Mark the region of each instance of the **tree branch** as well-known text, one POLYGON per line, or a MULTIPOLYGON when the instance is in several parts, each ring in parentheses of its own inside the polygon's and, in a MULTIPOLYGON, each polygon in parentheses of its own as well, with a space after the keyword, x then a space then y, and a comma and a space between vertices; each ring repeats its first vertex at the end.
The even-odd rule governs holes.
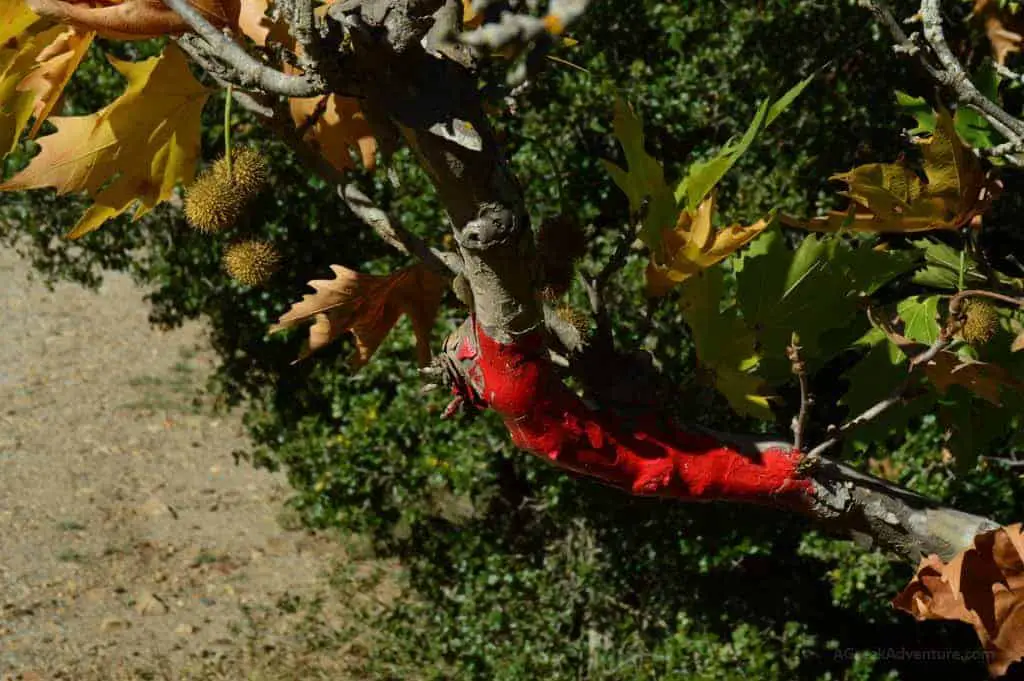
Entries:
POLYGON ((982 94, 971 81, 968 74, 947 44, 943 31, 939 0, 922 0, 917 17, 921 20, 927 50, 908 37, 884 0, 861 0, 861 4, 870 9, 877 19, 889 32, 896 43, 896 51, 915 57, 931 78, 938 84, 952 93, 959 103, 973 109, 983 116, 998 133, 1007 138, 1008 142, 984 151, 986 156, 1000 156, 1015 166, 1024 166, 1024 158, 1016 153, 1024 150, 1024 122, 1010 114, 982 94))
POLYGON ((325 85, 315 73, 300 75, 289 75, 272 68, 258 61, 227 35, 216 28, 185 0, 162 0, 166 5, 184 19, 202 40, 203 44, 192 42, 193 50, 200 50, 205 53, 206 60, 215 59, 225 66, 220 77, 242 88, 289 97, 309 97, 324 93, 325 85))

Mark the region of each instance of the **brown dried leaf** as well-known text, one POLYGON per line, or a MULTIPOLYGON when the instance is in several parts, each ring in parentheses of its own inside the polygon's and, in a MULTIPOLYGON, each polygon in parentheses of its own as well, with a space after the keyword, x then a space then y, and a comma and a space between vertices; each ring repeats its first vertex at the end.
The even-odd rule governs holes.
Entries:
MULTIPOLYGON (((102 37, 125 40, 137 40, 187 32, 190 28, 186 22, 160 0, 38 0, 26 0, 35 14, 88 31, 95 31, 102 37)), ((236 25, 241 0, 191 0, 190 4, 202 13, 210 22, 219 27, 236 25)))
POLYGON ((314 324, 310 327, 308 345, 296 361, 300 361, 350 330, 355 336, 357 352, 352 360, 354 367, 364 366, 403 313, 409 315, 416 338, 418 359, 421 365, 427 365, 431 359, 430 334, 445 287, 445 281, 421 263, 385 276, 363 274, 338 265, 331 266, 335 279, 309 281, 315 293, 306 295, 270 328, 271 333, 314 319, 314 324))
MULTIPOLYGON (((944 394, 954 385, 962 386, 996 406, 1001 406, 1000 390, 1004 387, 1024 390, 1024 385, 999 365, 976 361, 966 360, 955 353, 945 350, 940 352, 930 361, 923 365, 924 372, 939 394, 944 394)), ((920 355, 928 349, 927 345, 915 342, 883 326, 888 338, 910 358, 920 355)))
POLYGON ((922 559, 915 577, 893 601, 893 605, 920 620, 934 619, 963 621, 974 627, 988 655, 989 672, 996 676, 1005 674, 1010 664, 1024 657, 1024 546, 1020 523, 977 535, 972 546, 958 554, 947 564, 934 554, 922 559))
POLYGON ((294 41, 288 32, 287 24, 282 21, 271 19, 267 14, 271 0, 244 0, 240 5, 237 21, 237 25, 240 31, 260 46, 264 46, 269 42, 280 44, 294 50, 294 41))
POLYGON ((376 143, 369 125, 360 109, 358 100, 332 95, 326 95, 326 101, 322 103, 323 97, 305 98, 294 98, 289 101, 292 118, 297 128, 308 127, 304 140, 310 144, 338 170, 346 170, 356 167, 351 151, 357 150, 362 164, 368 169, 373 169, 375 165, 376 143), (312 125, 308 123, 310 115, 314 117, 312 125))
POLYGON ((933 230, 956 230, 971 223, 987 209, 1000 190, 999 182, 985 172, 981 164, 959 137, 950 113, 944 109, 938 112, 934 134, 918 141, 923 157, 923 168, 928 182, 923 182, 902 160, 891 164, 867 164, 831 177, 849 186, 843 194, 852 200, 846 211, 831 211, 826 215, 805 221, 784 217, 782 221, 791 226, 822 232, 852 231, 878 233, 910 233, 933 230))
POLYGON ((1020 31, 1024 27, 1020 17, 1013 16, 1008 8, 1000 7, 999 0, 976 0, 973 10, 973 15, 982 21, 991 46, 992 57, 997 63, 1004 64, 1008 55, 1014 52, 1019 52, 1022 39, 1020 31))

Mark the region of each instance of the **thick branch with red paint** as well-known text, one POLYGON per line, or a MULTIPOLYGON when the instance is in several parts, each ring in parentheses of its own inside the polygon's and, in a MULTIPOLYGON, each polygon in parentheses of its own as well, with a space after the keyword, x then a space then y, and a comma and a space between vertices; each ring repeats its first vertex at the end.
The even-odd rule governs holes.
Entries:
POLYGON ((592 410, 561 382, 548 359, 542 332, 523 335, 510 344, 495 340, 471 317, 449 345, 467 380, 453 388, 460 399, 492 409, 500 414, 515 444, 565 470, 591 477, 636 495, 670 497, 688 501, 738 501, 806 509, 811 506, 813 483, 797 471, 801 456, 793 449, 774 448, 748 455, 705 434, 689 433, 653 414, 628 421, 608 410, 592 410))

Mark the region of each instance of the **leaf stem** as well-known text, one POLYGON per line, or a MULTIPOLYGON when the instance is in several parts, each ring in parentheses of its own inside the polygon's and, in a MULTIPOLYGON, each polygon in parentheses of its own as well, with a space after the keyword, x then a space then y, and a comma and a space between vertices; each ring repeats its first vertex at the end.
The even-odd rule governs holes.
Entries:
POLYGON ((224 111, 224 134, 225 156, 226 165, 229 179, 232 177, 232 162, 231 139, 231 112, 233 96, 233 85, 228 84, 226 92, 226 97, 224 111))

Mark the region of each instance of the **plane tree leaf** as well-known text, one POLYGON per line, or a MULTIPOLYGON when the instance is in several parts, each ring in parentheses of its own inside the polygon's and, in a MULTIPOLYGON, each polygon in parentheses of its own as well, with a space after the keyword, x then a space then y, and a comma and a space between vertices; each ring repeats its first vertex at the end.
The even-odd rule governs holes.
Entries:
MULTIPOLYGON (((187 32, 191 30, 187 23, 160 0, 127 0, 94 2, 89 0, 27 0, 29 6, 39 15, 87 31, 94 31, 106 38, 125 40, 137 40, 187 32)), ((191 0, 190 4, 214 25, 220 27, 237 25, 239 9, 244 0, 191 0)))
POLYGON ((37 65, 22 81, 18 86, 19 91, 30 91, 34 96, 33 114, 34 122, 29 135, 35 137, 43 123, 60 101, 64 89, 86 54, 96 34, 92 31, 85 31, 76 27, 70 27, 64 31, 36 57, 37 65))
POLYGON ((868 324, 861 308, 866 298, 890 281, 914 268, 920 256, 912 251, 880 251, 864 247, 854 248, 837 238, 812 236, 805 238, 796 249, 788 248, 780 231, 774 230, 762 234, 744 254, 737 264, 737 303, 748 326, 755 331, 759 347, 764 354, 760 374, 772 383, 788 380, 791 374, 785 351, 794 332, 800 336, 803 359, 813 365, 825 361, 846 347, 848 334, 834 337, 826 332, 841 329, 861 329, 860 334, 868 324))
POLYGON ((675 199, 681 202, 685 200, 686 209, 691 212, 695 211, 737 161, 748 150, 758 134, 766 128, 794 102, 817 74, 813 74, 798 83, 773 103, 767 100, 761 104, 747 130, 739 139, 730 140, 710 159, 692 164, 675 191, 675 199))
POLYGON ((417 342, 418 359, 421 365, 427 365, 431 359, 430 334, 447 283, 420 263, 386 276, 364 274, 338 265, 330 266, 336 278, 308 282, 315 292, 306 295, 286 312, 269 331, 274 332, 293 327, 312 320, 307 343, 297 362, 349 332, 355 335, 356 352, 351 361, 356 368, 366 364, 403 313, 409 315, 417 342))
POLYGON ((1024 656, 1024 537, 1019 523, 978 534, 970 547, 959 553, 948 562, 944 562, 935 554, 922 558, 914 578, 893 601, 893 605, 920 620, 949 620, 965 622, 973 627, 988 654, 986 659, 990 673, 996 676, 1004 675, 1011 664, 1024 656))
POLYGON ((625 169, 603 158, 602 163, 616 184, 628 197, 631 214, 642 217, 640 237, 651 250, 654 257, 658 262, 664 262, 664 250, 662 246, 662 233, 670 230, 679 217, 675 197, 666 182, 662 165, 646 151, 642 123, 629 104, 619 98, 615 104, 613 127, 615 136, 622 147, 626 162, 625 169))
POLYGON ((765 230, 772 222, 767 218, 748 226, 734 225, 721 229, 715 229, 712 224, 715 207, 715 197, 712 192, 698 207, 696 212, 682 211, 679 215, 675 228, 663 234, 663 245, 666 255, 666 265, 660 265, 652 258, 646 270, 647 295, 653 297, 663 296, 675 286, 693 275, 718 263, 739 250, 765 230))
POLYGON ((891 164, 867 164, 832 177, 848 185, 844 195, 851 199, 851 207, 845 211, 832 211, 827 215, 803 221, 787 217, 784 221, 790 225, 823 232, 847 231, 909 233, 936 230, 956 230, 966 225, 987 209, 1000 186, 981 168, 981 163, 968 149, 958 135, 949 112, 943 109, 937 113, 933 135, 917 141, 923 157, 924 179, 902 161, 891 164))
POLYGON ((373 169, 375 165, 376 142, 369 125, 361 111, 357 100, 331 94, 313 98, 293 98, 289 100, 291 114, 296 127, 306 131, 304 139, 338 170, 355 169, 354 153, 365 168, 373 169))
POLYGON ((756 338, 740 317, 734 305, 722 310, 721 303, 724 291, 724 276, 721 268, 711 268, 700 272, 687 280, 681 289, 680 307, 684 320, 690 328, 699 366, 737 413, 767 420, 771 419, 770 401, 771 393, 766 382, 755 373, 761 358, 756 348, 756 338))
POLYGON ((58 131, 41 139, 41 151, 26 168, 0 187, 4 191, 51 187, 60 192, 85 191, 95 200, 68 236, 76 238, 97 228, 106 220, 126 211, 137 201, 136 219, 170 197, 177 182, 188 183, 193 178, 200 145, 200 114, 210 92, 192 77, 183 53, 170 43, 160 56, 138 62, 110 60, 128 81, 126 91, 101 111, 87 116, 51 118, 58 131))
MULTIPOLYGON (((12 37, 0 45, 0 159, 13 151, 28 123, 38 100, 37 94, 30 89, 22 86, 23 82, 37 68, 40 55, 65 31, 64 27, 56 26, 40 32, 27 30, 20 34, 12 37)), ((11 17, 11 21, 16 21, 19 17, 11 17)))

